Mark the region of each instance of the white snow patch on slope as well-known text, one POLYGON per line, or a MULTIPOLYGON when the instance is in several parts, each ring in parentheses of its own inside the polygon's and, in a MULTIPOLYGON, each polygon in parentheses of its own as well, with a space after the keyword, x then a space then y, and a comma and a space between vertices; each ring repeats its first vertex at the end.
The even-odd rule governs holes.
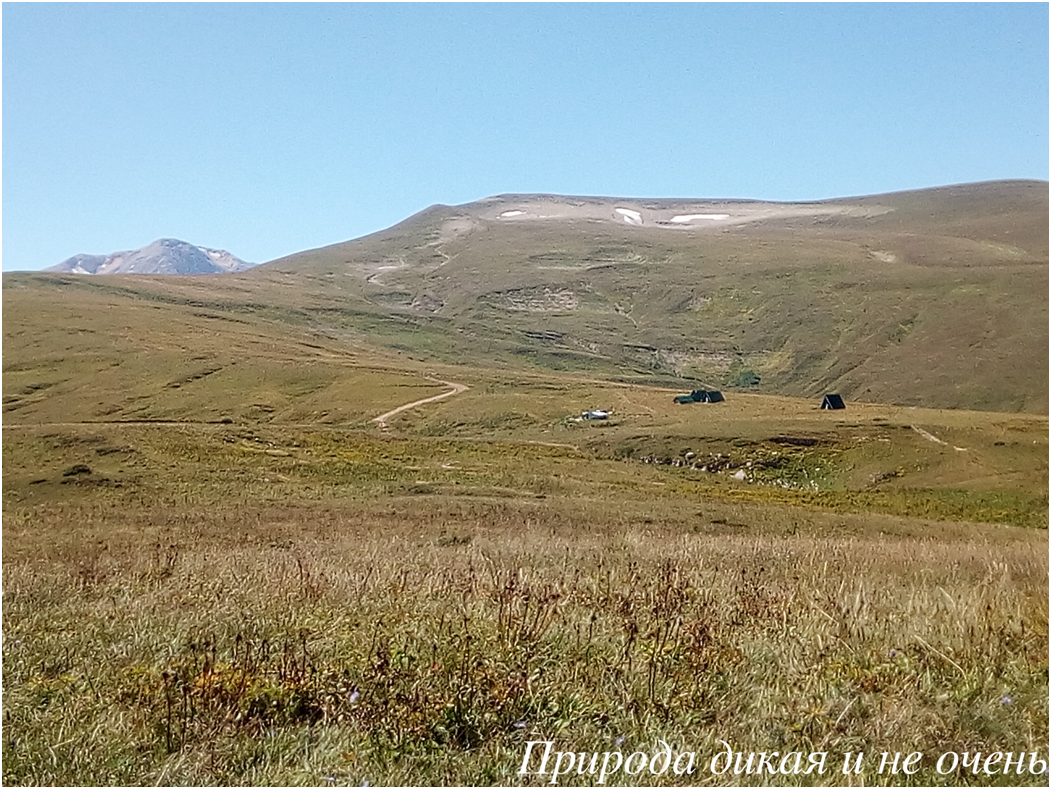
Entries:
POLYGON ((635 225, 642 225, 643 223, 642 216, 640 212, 634 210, 623 208, 616 208, 615 211, 622 216, 625 222, 635 225))
POLYGON ((508 210, 510 211, 505 211, 500 214, 500 218, 509 218, 517 216, 523 215, 527 212, 520 210, 508 210))
POLYGON ((693 220, 700 219, 718 221, 728 219, 730 214, 688 214, 686 215, 679 215, 675 216, 670 219, 671 223, 683 224, 692 222, 693 220))

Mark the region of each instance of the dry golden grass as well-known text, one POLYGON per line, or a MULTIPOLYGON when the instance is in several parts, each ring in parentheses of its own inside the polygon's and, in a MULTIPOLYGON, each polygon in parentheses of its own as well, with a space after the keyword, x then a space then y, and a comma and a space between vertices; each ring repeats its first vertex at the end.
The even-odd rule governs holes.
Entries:
MULTIPOLYGON (((1047 533, 997 527, 945 526, 882 516, 823 514, 742 504, 707 503, 701 510, 652 501, 509 500, 410 495, 376 500, 121 510, 74 502, 17 514, 4 540, 4 783, 433 784, 546 783, 548 776, 518 776, 526 740, 553 740, 566 751, 654 750, 659 739, 697 752, 704 766, 690 783, 760 781, 756 776, 712 778, 705 767, 720 739, 754 751, 1042 751, 1047 739, 1047 533), (55 539, 49 552, 19 550, 35 541, 27 525, 55 539), (73 524, 79 538, 60 537, 73 524)), ((966 772, 940 777, 929 764, 911 782, 963 785, 978 780, 966 772)), ((616 781, 674 782, 670 773, 661 778, 617 776, 616 781)), ((865 783, 891 783, 890 776, 864 775, 865 783)), ((1010 777, 1007 782, 1041 782, 1041 776, 1010 777)), ((828 773, 818 783, 835 784, 844 778, 828 773)))

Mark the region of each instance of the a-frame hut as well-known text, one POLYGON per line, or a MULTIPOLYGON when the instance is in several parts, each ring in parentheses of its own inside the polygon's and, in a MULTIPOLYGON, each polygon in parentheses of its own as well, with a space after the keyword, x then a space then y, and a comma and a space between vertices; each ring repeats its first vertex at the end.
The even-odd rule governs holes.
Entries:
POLYGON ((845 405, 842 397, 838 394, 825 394, 821 404, 821 410, 833 410, 844 409, 845 405))
POLYGON ((725 398, 720 391, 712 390, 693 390, 689 395, 678 395, 673 399, 677 404, 696 403, 711 403, 724 402, 725 398))

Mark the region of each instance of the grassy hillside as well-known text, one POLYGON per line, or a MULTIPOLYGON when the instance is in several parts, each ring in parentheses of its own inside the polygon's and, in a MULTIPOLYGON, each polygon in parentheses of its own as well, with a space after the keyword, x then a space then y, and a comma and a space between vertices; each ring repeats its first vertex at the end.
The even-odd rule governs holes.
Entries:
POLYGON ((273 321, 266 306, 230 311, 220 302, 184 302, 124 293, 112 287, 63 288, 63 280, 42 279, 25 288, 14 285, 4 293, 4 412, 5 424, 96 421, 129 421, 254 422, 359 423, 394 399, 414 399, 443 391, 441 385, 361 341, 346 336, 338 342, 273 321))
POLYGON ((1047 326, 1048 258, 1048 192, 1046 183, 1009 181, 807 205, 727 203, 703 207, 740 212, 745 220, 725 226, 670 228, 666 224, 635 227, 595 217, 628 203, 670 214, 688 209, 685 203, 610 201, 582 207, 590 198, 544 202, 535 221, 502 220, 502 208, 529 209, 540 196, 508 196, 465 206, 429 209, 385 233, 275 261, 254 275, 274 282, 307 276, 401 320, 374 335, 387 344, 425 354, 510 367, 526 364, 549 370, 585 369, 626 380, 668 380, 679 377, 726 388, 749 380, 741 373, 755 371, 761 392, 809 396, 836 389, 852 398, 909 405, 1047 412, 1048 355, 1047 326))

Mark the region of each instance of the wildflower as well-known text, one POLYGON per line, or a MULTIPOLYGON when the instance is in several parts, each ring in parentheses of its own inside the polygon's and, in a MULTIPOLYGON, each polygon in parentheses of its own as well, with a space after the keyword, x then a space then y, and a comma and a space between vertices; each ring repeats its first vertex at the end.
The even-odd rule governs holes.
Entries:
POLYGON ((615 741, 615 745, 619 747, 621 745, 622 745, 625 740, 625 736, 619 736, 621 737, 617 737, 615 741))
POLYGON ((891 648, 888 653, 888 658, 892 659, 898 655, 898 650, 891 648))
POLYGON ((348 699, 349 703, 353 704, 357 703, 360 697, 359 691, 355 689, 350 694, 348 699))
POLYGON ((329 785, 333 785, 335 782, 335 777, 333 776, 327 776, 325 780, 329 785))
POLYGON ((521 729, 525 728, 527 724, 526 723, 525 721, 518 721, 513 724, 513 727, 517 729, 521 729))
POLYGON ((1010 695, 1005 695, 1001 698, 1000 703, 1002 705, 1009 705, 1014 701, 1010 695))

